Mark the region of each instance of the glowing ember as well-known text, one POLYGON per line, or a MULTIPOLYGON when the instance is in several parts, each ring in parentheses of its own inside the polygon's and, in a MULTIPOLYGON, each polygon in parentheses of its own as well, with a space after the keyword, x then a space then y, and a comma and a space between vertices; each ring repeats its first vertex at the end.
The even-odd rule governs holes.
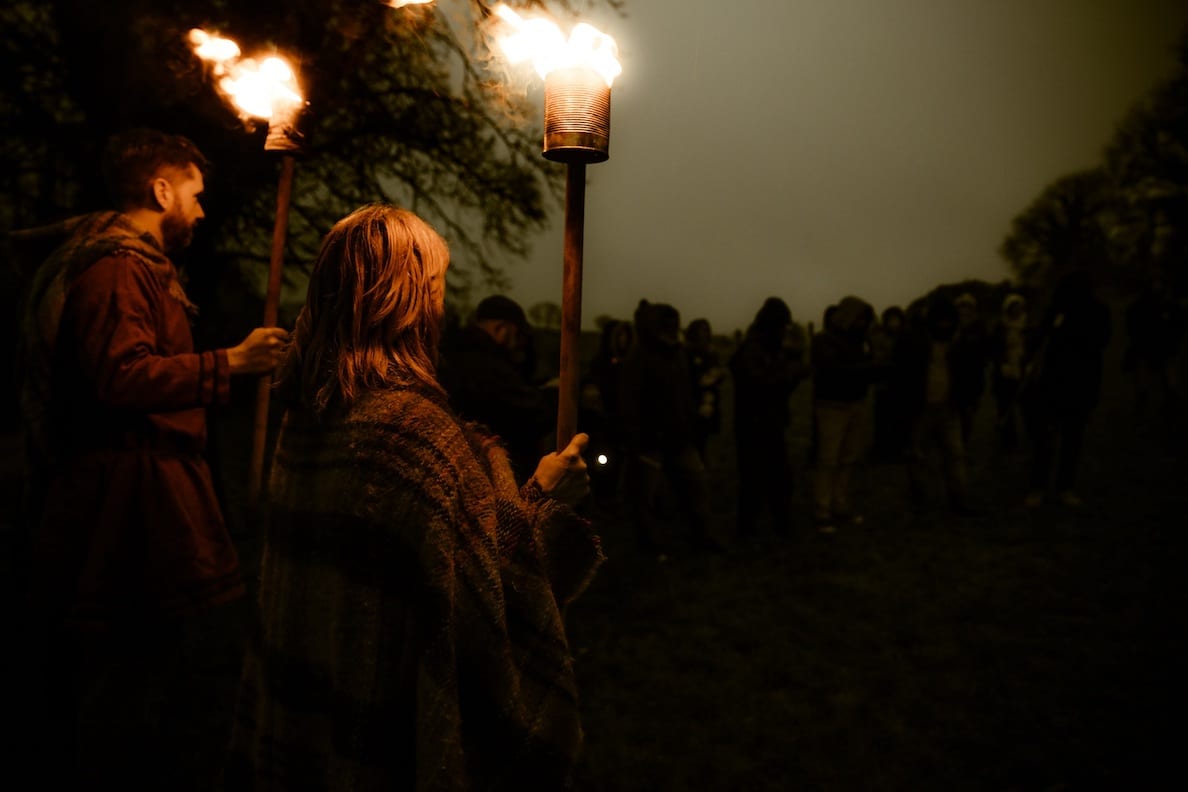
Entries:
POLYGON ((283 112, 301 104, 303 99, 294 71, 285 60, 277 56, 270 56, 260 60, 240 57, 240 49, 234 41, 207 33, 200 29, 192 29, 188 36, 197 56, 210 64, 214 75, 218 78, 217 87, 244 114, 263 119, 271 119, 275 113, 283 112))
POLYGON ((539 75, 544 79, 553 71, 564 68, 581 67, 591 68, 601 75, 609 87, 622 70, 615 40, 587 23, 576 24, 567 41, 555 23, 543 18, 525 19, 508 6, 501 4, 493 11, 504 23, 509 32, 498 37, 499 45, 510 62, 515 64, 531 60, 539 75))

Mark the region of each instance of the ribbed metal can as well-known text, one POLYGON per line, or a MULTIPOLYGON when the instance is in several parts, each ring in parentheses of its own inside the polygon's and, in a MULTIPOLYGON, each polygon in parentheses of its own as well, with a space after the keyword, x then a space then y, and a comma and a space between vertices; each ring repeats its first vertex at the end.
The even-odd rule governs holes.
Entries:
POLYGON ((292 104, 275 108, 274 113, 269 122, 268 132, 265 140, 264 149, 268 151, 299 152, 304 142, 304 135, 298 126, 303 108, 301 105, 292 104))
POLYGON ((603 162, 609 158, 610 110, 610 87, 597 71, 583 66, 554 70, 545 79, 544 112, 545 125, 543 156, 552 161, 571 163, 592 163, 603 162))

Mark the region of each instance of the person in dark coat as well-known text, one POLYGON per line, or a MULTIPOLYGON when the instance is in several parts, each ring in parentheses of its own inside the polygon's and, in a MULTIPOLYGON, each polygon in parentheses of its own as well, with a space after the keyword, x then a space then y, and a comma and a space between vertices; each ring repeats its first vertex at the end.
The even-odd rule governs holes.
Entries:
POLYGON ((959 295, 954 301, 958 317, 957 335, 954 340, 953 374, 955 380, 956 407, 960 417, 963 445, 968 449, 971 440, 976 415, 986 388, 986 372, 989 361, 990 348, 988 331, 980 315, 977 301, 973 294, 966 292, 959 295))
POLYGON ((1022 388, 1021 403, 1025 424, 1033 445, 1033 468, 1026 505, 1039 506, 1053 486, 1060 502, 1069 507, 1077 507, 1083 502, 1074 489, 1085 431, 1100 398, 1104 351, 1111 337, 1112 325, 1109 309, 1094 293, 1090 276, 1084 270, 1076 270, 1064 277, 1054 290, 1050 305, 1038 330, 1037 348, 1029 361, 1022 388))
POLYGON ((543 390, 531 381, 532 354, 532 329, 522 308, 512 299, 503 295, 492 295, 481 301, 475 311, 472 321, 443 346, 438 368, 438 380, 449 395, 451 405, 462 418, 482 423, 504 443, 517 479, 521 484, 528 480, 542 454, 546 453, 553 415, 543 390))
POLYGON ((760 308, 729 363, 733 386, 733 413, 737 466, 737 534, 742 538, 756 533, 760 515, 765 511, 769 513, 774 530, 787 533, 791 526, 790 502, 794 481, 787 448, 786 433, 790 418, 789 400, 796 387, 810 373, 803 361, 803 350, 792 343, 792 315, 786 303, 778 297, 768 297, 760 308))
POLYGON ((631 322, 624 320, 610 320, 603 326, 598 349, 591 361, 583 386, 583 393, 587 407, 580 419, 580 425, 588 427, 594 459, 591 469, 591 488, 596 504, 604 508, 613 510, 619 506, 626 455, 619 401, 619 387, 623 365, 634 344, 635 332, 631 322))
POLYGON ((927 502, 932 458, 938 448, 942 459, 943 473, 950 509, 964 515, 973 511, 968 501, 968 480, 963 416, 976 391, 977 377, 960 375, 973 367, 961 358, 965 350, 958 341, 959 329, 958 310, 946 297, 937 295, 927 304, 922 328, 914 330, 902 346, 896 364, 896 376, 904 393, 910 425, 908 473, 913 503, 919 509, 927 502))
POLYGON ((1026 299, 1021 294, 1013 293, 1004 297, 1000 315, 991 332, 990 349, 992 368, 991 384, 996 406, 996 428, 1001 446, 1004 450, 1013 451, 1018 447, 1019 423, 1018 393, 1033 333, 1029 327, 1026 299))
POLYGON ((1177 354, 1187 322, 1183 307, 1176 302, 1161 279, 1155 278, 1128 304, 1124 316, 1126 343, 1123 359, 1123 371, 1130 375, 1133 385, 1134 409, 1137 417, 1145 417, 1151 407, 1155 408, 1154 417, 1165 420, 1180 403, 1181 398, 1173 385, 1171 365, 1177 354))
MULTIPOLYGON (((888 377, 875 383, 873 406, 873 435, 871 453, 873 459, 880 462, 900 462, 906 452, 909 432, 909 420, 905 413, 903 392, 894 378, 888 377)), ((906 332, 906 313, 898 306, 890 306, 883 311, 878 324, 871 332, 871 354, 874 361, 880 365, 893 366, 906 332)))
POLYGON ((713 338, 711 325, 707 319, 702 318, 691 321, 685 330, 685 349, 689 367, 690 386, 696 410, 694 418, 694 444, 702 458, 706 462, 709 438, 721 430, 721 386, 727 374, 712 346, 713 338))
POLYGON ((634 315, 638 342, 624 363, 619 388, 619 407, 627 460, 626 478, 627 496, 638 541, 643 549, 665 557, 671 545, 661 507, 666 486, 677 494, 688 541, 697 549, 720 550, 724 548, 710 530, 706 470, 694 443, 694 405, 688 385, 688 365, 680 340, 680 314, 672 305, 641 300, 634 315))

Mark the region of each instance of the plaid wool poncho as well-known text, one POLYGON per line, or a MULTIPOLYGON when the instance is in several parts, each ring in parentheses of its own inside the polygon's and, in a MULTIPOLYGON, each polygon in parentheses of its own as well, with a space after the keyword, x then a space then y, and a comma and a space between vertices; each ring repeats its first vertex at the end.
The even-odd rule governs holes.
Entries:
POLYGON ((459 423, 438 391, 411 381, 385 391, 368 393, 350 410, 319 418, 300 410, 287 411, 272 472, 270 518, 260 577, 261 636, 246 659, 227 783, 228 788, 277 789, 552 790, 565 788, 582 742, 576 690, 562 609, 585 588, 603 557, 589 523, 565 506, 529 489, 517 490, 503 448, 480 429, 459 423))

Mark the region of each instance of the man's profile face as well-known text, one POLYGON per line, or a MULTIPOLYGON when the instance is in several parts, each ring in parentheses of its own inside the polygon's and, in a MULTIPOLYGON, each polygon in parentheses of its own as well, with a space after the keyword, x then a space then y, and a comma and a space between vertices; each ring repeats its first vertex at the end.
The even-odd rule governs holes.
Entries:
POLYGON ((198 168, 191 164, 187 170, 173 176, 170 181, 173 191, 173 201, 162 219, 162 230, 163 244, 167 252, 185 248, 192 241, 194 228, 205 215, 201 203, 201 196, 204 191, 204 179, 198 168))

